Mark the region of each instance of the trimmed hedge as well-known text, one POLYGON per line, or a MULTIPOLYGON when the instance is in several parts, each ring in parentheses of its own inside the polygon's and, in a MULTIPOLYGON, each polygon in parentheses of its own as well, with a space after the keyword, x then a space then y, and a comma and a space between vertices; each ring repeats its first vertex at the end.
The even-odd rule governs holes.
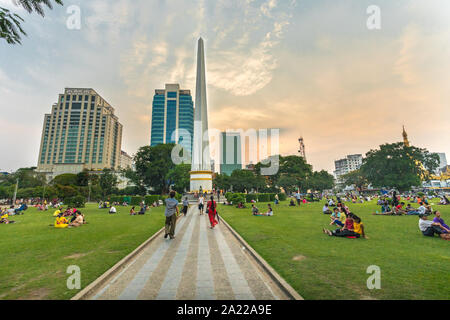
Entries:
POLYGON ((287 196, 286 193, 279 193, 278 196, 280 201, 285 201, 287 200, 287 196))
POLYGON ((145 201, 146 205, 151 205, 155 202, 158 202, 161 198, 161 196, 159 195, 148 195, 145 197, 145 201))
POLYGON ((134 196, 130 198, 132 199, 131 200, 130 205, 135 206, 136 206, 140 205, 143 200, 143 197, 139 196, 134 196))

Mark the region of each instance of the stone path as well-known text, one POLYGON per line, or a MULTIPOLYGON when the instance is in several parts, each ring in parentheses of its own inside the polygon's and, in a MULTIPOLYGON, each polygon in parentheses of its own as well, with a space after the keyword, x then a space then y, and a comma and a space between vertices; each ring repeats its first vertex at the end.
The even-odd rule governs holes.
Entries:
POLYGON ((260 267, 248 255, 225 225, 221 223, 213 231, 209 227, 208 215, 199 215, 198 208, 194 206, 189 209, 187 217, 182 217, 178 220, 175 240, 164 239, 162 235, 152 242, 118 274, 88 298, 96 300, 226 300, 269 300, 280 299, 284 300, 288 298, 260 267))

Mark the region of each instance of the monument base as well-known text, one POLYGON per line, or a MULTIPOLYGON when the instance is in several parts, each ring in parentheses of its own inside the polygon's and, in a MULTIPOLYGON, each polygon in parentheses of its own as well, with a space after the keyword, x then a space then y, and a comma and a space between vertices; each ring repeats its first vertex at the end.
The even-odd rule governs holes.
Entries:
POLYGON ((190 191, 193 192, 200 192, 201 189, 203 191, 201 192, 206 192, 210 193, 211 192, 213 187, 212 184, 212 178, 213 172, 211 171, 194 171, 190 172, 191 176, 190 181, 190 191))

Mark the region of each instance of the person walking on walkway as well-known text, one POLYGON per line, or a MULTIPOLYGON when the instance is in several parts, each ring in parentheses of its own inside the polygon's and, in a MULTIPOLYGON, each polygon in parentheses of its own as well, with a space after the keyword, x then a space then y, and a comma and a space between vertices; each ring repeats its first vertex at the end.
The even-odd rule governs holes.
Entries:
POLYGON ((177 216, 179 215, 178 202, 175 198, 176 192, 175 194, 175 190, 170 192, 170 197, 165 200, 166 204, 165 214, 166 218, 165 227, 165 234, 164 238, 167 238, 169 235, 171 240, 175 238, 175 232, 177 216))
POLYGON ((202 193, 198 200, 198 206, 200 213, 200 215, 202 215, 204 210, 204 197, 202 193))
POLYGON ((211 225, 211 229, 213 229, 218 223, 218 221, 216 219, 217 211, 216 209, 217 205, 215 201, 214 200, 214 196, 211 196, 211 200, 208 202, 207 206, 207 210, 209 217, 211 225))

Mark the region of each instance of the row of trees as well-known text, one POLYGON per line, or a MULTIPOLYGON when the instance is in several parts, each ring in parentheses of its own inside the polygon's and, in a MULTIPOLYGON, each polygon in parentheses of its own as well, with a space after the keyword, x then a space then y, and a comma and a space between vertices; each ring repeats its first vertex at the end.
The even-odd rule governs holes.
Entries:
POLYGON ((360 169, 349 173, 342 178, 345 185, 354 185, 360 190, 367 188, 369 184, 376 188, 394 188, 400 191, 409 191, 413 187, 420 187, 423 181, 429 181, 431 175, 430 172, 434 172, 439 166, 439 156, 426 150, 412 146, 407 146, 402 143, 381 145, 379 150, 372 150, 367 153, 362 165, 360 169))
MULTIPOLYGON (((44 174, 35 172, 35 168, 22 168, 11 174, 0 177, 0 198, 5 199, 12 198, 15 190, 16 184, 18 182, 17 198, 27 198, 66 199, 81 196, 97 200, 113 193, 120 194, 121 191, 117 189, 117 177, 113 171, 106 169, 100 174, 95 174, 85 171, 78 174, 65 174, 57 176, 48 184, 44 174)), ((122 190, 122 193, 126 191, 135 193, 135 190, 122 190)))
POLYGON ((269 193, 279 193, 281 188, 287 191, 295 191, 299 189, 303 192, 312 191, 322 191, 334 188, 334 177, 325 171, 316 172, 312 170, 312 166, 306 163, 304 158, 296 156, 279 156, 279 158, 271 157, 272 165, 277 163, 278 167, 277 173, 273 175, 263 175, 263 168, 269 166, 259 162, 255 167, 254 172, 247 170, 236 170, 229 176, 225 174, 216 175, 214 182, 217 188, 225 190, 232 190, 236 192, 242 192, 254 190, 258 192, 269 193))

